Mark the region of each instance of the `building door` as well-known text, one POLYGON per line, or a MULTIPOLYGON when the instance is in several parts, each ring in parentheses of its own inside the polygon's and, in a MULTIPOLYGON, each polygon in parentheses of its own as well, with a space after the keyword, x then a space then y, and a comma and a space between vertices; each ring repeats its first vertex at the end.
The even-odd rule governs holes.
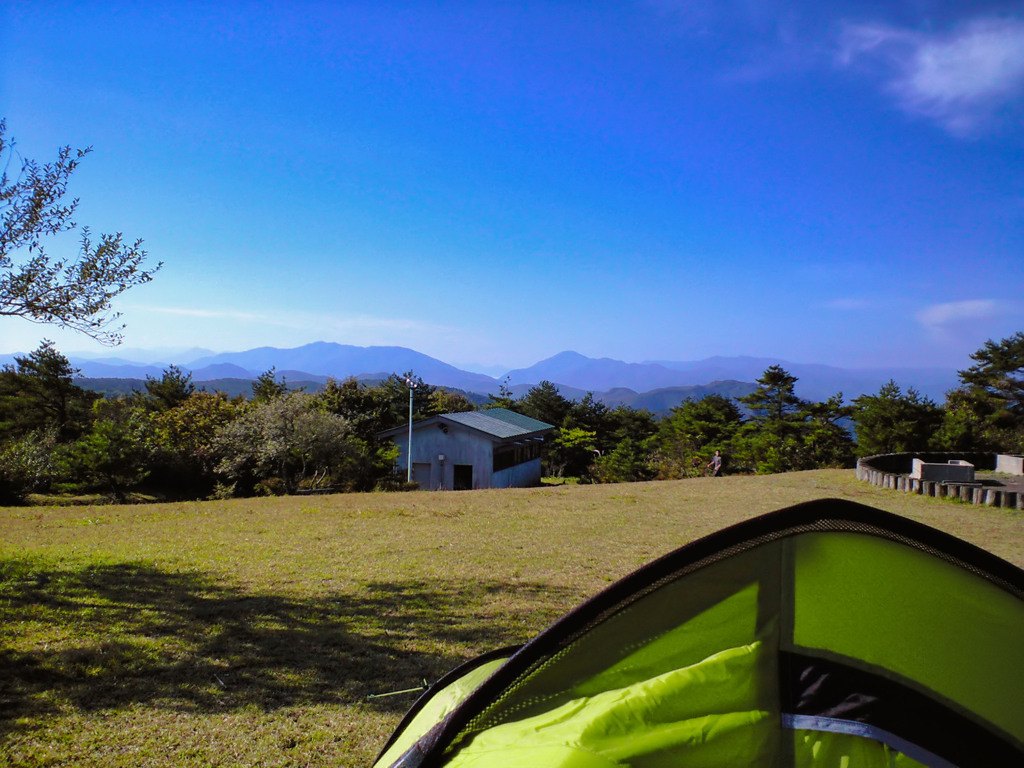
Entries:
POLYGON ((473 466, 456 464, 453 468, 454 472, 453 490, 473 490, 473 466))
POLYGON ((412 478, 414 482, 418 483, 420 488, 426 490, 431 489, 431 465, 428 463, 420 463, 414 462, 412 466, 413 474, 412 478))

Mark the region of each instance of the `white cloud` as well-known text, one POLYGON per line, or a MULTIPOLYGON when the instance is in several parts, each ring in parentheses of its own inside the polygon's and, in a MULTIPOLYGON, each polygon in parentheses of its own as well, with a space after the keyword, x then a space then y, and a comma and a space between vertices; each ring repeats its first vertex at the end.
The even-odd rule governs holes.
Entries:
POLYGON ((956 302, 942 303, 929 306, 919 311, 916 316, 918 322, 927 329, 934 331, 940 331, 945 329, 949 326, 969 321, 985 320, 998 317, 1003 314, 1004 309, 1000 302, 989 299, 980 299, 956 302))
POLYGON ((884 24, 848 24, 840 36, 839 62, 845 66, 868 64, 881 66, 887 89, 905 111, 932 119, 956 136, 968 136, 987 126, 999 111, 1024 97, 1024 20, 1007 18, 987 18, 970 21, 947 34, 928 33, 895 28, 884 24))
POLYGON ((136 306, 131 308, 135 312, 147 312, 193 318, 229 320, 290 328, 321 328, 328 327, 334 330, 367 330, 371 329, 394 330, 419 330, 424 328, 422 323, 406 319, 371 316, 339 316, 304 312, 284 311, 273 313, 257 313, 228 310, 215 310, 175 307, 136 306))
POLYGON ((167 314, 188 317, 216 319, 229 319, 262 322, 273 322, 270 318, 258 314, 223 310, 211 310, 173 307, 133 306, 132 311, 146 311, 159 314, 167 314))

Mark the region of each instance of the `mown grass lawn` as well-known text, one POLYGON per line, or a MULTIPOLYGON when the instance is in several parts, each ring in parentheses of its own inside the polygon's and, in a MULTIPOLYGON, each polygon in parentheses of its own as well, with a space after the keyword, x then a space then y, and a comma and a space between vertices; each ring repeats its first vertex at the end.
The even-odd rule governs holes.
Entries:
POLYGON ((526 640, 571 607, 656 556, 742 519, 817 497, 844 497, 901 514, 954 533, 1024 567, 1024 514, 878 490, 855 480, 852 471, 819 471, 781 475, 619 485, 547 487, 523 490, 318 496, 155 505, 0 508, 0 766, 364 766, 369 764, 416 694, 368 698, 434 680, 455 665, 483 651, 526 640))

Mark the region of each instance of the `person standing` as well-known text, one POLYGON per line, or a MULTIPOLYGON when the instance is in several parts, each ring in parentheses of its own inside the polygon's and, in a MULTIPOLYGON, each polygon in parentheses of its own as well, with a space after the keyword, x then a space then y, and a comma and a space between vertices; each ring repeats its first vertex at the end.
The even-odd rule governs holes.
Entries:
POLYGON ((712 477, 720 477, 722 473, 722 468, 723 458, 721 455, 720 450, 716 450, 712 459, 708 464, 707 467, 712 470, 712 477))

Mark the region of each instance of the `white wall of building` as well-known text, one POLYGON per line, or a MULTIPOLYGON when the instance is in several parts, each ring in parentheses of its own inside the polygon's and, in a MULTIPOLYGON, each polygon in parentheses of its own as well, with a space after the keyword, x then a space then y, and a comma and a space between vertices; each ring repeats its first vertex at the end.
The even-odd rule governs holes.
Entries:
MULTIPOLYGON (((422 490, 453 490, 456 464, 473 466, 473 488, 527 487, 540 484, 541 463, 539 458, 495 472, 493 454, 495 443, 485 436, 450 425, 445 425, 447 433, 435 423, 418 428, 414 425, 412 458, 416 473, 415 479, 422 490)), ((408 431, 392 438, 401 453, 397 462, 403 478, 407 470, 407 454, 408 431)))
POLYGON ((541 459, 537 458, 516 466, 502 470, 492 474, 492 488, 527 487, 539 485, 541 480, 541 459))
MULTIPOLYGON (((493 450, 492 441, 480 435, 449 426, 447 434, 434 424, 413 431, 413 464, 430 464, 430 476, 427 483, 417 477, 421 490, 451 490, 454 486, 454 465, 473 465, 473 484, 475 488, 492 488, 493 450), (443 454, 444 460, 439 459, 443 454)), ((408 432, 392 438, 400 451, 399 466, 404 470, 407 466, 407 454, 408 432)))

